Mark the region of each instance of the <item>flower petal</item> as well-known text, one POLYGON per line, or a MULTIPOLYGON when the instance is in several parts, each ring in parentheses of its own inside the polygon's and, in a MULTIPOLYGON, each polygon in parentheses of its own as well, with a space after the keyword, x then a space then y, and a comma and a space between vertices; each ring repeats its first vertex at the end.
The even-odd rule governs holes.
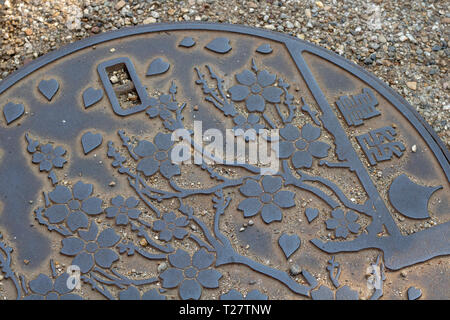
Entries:
POLYGON ((240 127, 244 124, 246 123, 246 118, 242 115, 240 114, 236 116, 233 120, 235 124, 239 127, 240 127))
POLYGON ((256 77, 254 73, 252 71, 248 70, 244 70, 240 73, 235 75, 238 82, 244 85, 250 86, 253 85, 256 81, 256 77))
POLYGON ((314 141, 320 137, 321 131, 320 127, 314 126, 309 123, 307 123, 302 127, 301 132, 302 137, 307 141, 310 142, 314 141))
POLYGON ((45 156, 40 152, 36 152, 35 154, 34 152, 32 159, 32 163, 36 164, 42 162, 44 160, 45 156))
POLYGON ((182 217, 180 217, 175 220, 175 222, 174 222, 177 227, 182 227, 187 226, 189 222, 188 221, 186 217, 184 216, 182 217))
POLYGON ((153 155, 156 150, 156 148, 154 144, 153 143, 146 140, 141 140, 143 141, 139 141, 138 145, 134 148, 134 153, 141 157, 148 157, 152 155, 153 155))
POLYGON ((169 179, 176 175, 180 175, 181 173, 180 167, 176 164, 173 164, 170 160, 166 160, 160 164, 160 171, 163 176, 168 179, 169 179))
POLYGON ((142 299, 143 300, 165 300, 167 299, 166 296, 162 295, 155 289, 151 289, 143 294, 142 299))
POLYGON ((110 249, 100 249, 95 253, 94 257, 97 265, 98 265, 103 268, 110 268, 113 263, 118 260, 119 260, 119 255, 118 257, 117 253, 110 249))
POLYGON ((84 184, 84 183, 80 181, 76 183, 73 188, 73 194, 75 199, 81 200, 81 201, 86 199, 92 194, 93 190, 93 185, 91 184, 84 184))
POLYGON ((262 180, 262 184, 264 191, 270 193, 274 193, 281 189, 282 185, 282 179, 281 177, 277 177, 271 176, 266 175, 262 180))
POLYGON ((337 209, 333 210, 331 214, 333 218, 343 221, 345 218, 344 211, 341 209, 337 209))
POLYGON ((280 132, 280 136, 289 141, 293 141, 297 140, 300 136, 300 132, 297 126, 291 125, 293 124, 289 124, 284 127, 285 128, 280 129, 279 134, 280 132))
POLYGON ((294 193, 290 191, 283 190, 278 192, 274 195, 274 203, 278 205, 279 207, 284 208, 289 208, 295 206, 295 200, 294 202, 295 193, 294 193))
POLYGON ((287 141, 280 141, 279 144, 279 148, 278 157, 281 159, 286 159, 290 157, 295 150, 293 145, 291 142, 287 141))
POLYGON ((116 217, 119 211, 118 207, 117 207, 113 206, 115 207, 110 207, 105 209, 106 215, 107 218, 111 218, 116 217))
POLYGON ((347 238, 348 234, 348 229, 345 227, 340 225, 340 227, 339 225, 335 231, 335 235, 336 237, 345 238, 343 239, 347 238))
POLYGON ((334 296, 332 291, 327 287, 323 285, 322 284, 319 288, 312 291, 311 292, 311 296, 313 300, 334 300, 334 296))
POLYGON ((267 204, 263 206, 261 215, 264 221, 264 222, 268 224, 274 221, 281 221, 282 219, 282 213, 279 207, 273 204, 267 204))
POLYGON ((336 292, 336 300, 358 300, 358 292, 351 289, 349 286, 345 285, 343 287, 339 288, 336 292))
POLYGON ((141 213, 141 211, 137 209, 130 209, 128 212, 128 216, 129 218, 134 220, 139 218, 139 217, 141 213))
POLYGON ((246 106, 249 112, 254 112, 256 111, 263 112, 265 108, 265 103, 264 98, 260 95, 250 95, 246 100, 246 106))
POLYGON ((70 277, 68 273, 63 273, 63 274, 57 277, 54 282, 54 290, 60 295, 68 293, 72 291, 67 285, 67 281, 69 278, 70 277))
POLYGON ((263 294, 257 290, 256 289, 251 291, 250 291, 245 298, 245 300, 268 300, 268 296, 263 294))
POLYGON ((174 111, 178 109, 178 104, 176 102, 172 101, 173 102, 169 102, 165 105, 167 109, 172 110, 170 111, 174 111))
POLYGON ((54 167, 59 168, 63 168, 64 164, 68 161, 67 160, 61 157, 57 157, 52 160, 52 162, 54 167))
POLYGON ((171 100, 171 96, 168 94, 164 94, 159 97, 160 102, 164 105, 170 102, 171 100))
POLYGON ((167 242, 171 240, 173 236, 173 234, 170 230, 166 229, 164 229, 159 235, 159 239, 163 241, 165 241, 167 242))
POLYGON ((292 159, 292 163, 293 165, 296 169, 301 168, 311 168, 313 159, 309 152, 303 151, 296 151, 293 156, 292 159))
POLYGON ((243 300, 243 296, 241 293, 234 289, 231 289, 229 292, 220 296, 220 300, 243 300))
POLYGON ((198 281, 203 287, 208 288, 218 288, 219 286, 219 279, 222 278, 222 274, 216 270, 214 269, 208 269, 204 270, 201 270, 198 274, 197 279, 198 281))
POLYGON ((358 218, 358 216, 354 211, 350 210, 346 213, 346 215, 345 216, 347 221, 350 222, 355 222, 358 218))
POLYGON ((247 120, 248 123, 253 125, 257 124, 260 120, 260 117, 256 114, 252 114, 254 113, 250 114, 249 113, 247 120))
POLYGON ((81 273, 86 273, 90 271, 94 265, 94 261, 92 255, 85 252, 82 252, 76 256, 73 260, 71 264, 79 267, 81 273))
POLYGON ((55 148, 53 152, 55 156, 59 157, 63 156, 66 152, 66 150, 60 146, 59 146, 55 148))
POLYGON ((141 298, 140 294, 138 289, 132 286, 131 286, 125 290, 120 292, 119 295, 119 300, 140 300, 141 298))
POLYGON ((53 148, 51 144, 47 144, 42 146, 41 145, 41 149, 42 153, 46 154, 50 154, 53 150, 53 148))
POLYGON ((333 219, 330 219, 326 220, 326 226, 328 230, 333 230, 337 228, 339 224, 339 221, 335 219, 331 218, 333 219))
POLYGON ((167 151, 174 143, 174 141, 172 141, 172 135, 170 134, 164 134, 160 132, 155 136, 154 141, 154 142, 157 148, 162 151, 167 151))
POLYGON ((239 85, 235 85, 228 90, 231 95, 231 99, 234 101, 241 101, 243 100, 249 95, 250 91, 248 87, 247 86, 239 85))
POLYGON ((262 189, 259 183, 256 181, 252 179, 248 179, 244 184, 244 185, 240 187, 240 190, 242 194, 248 197, 257 196, 258 196, 262 193, 262 189))
POLYGON ((62 248, 60 251, 60 253, 65 255, 72 256, 76 255, 83 250, 83 249, 85 245, 84 241, 76 237, 71 237, 67 238, 62 239, 62 248))
POLYGON ((131 209, 136 207, 139 203, 139 200, 134 197, 130 197, 126 200, 126 204, 127 208, 131 209))
POLYGON ((127 215, 120 213, 122 214, 118 214, 118 217, 117 215, 115 222, 116 220, 116 225, 121 226, 126 226, 128 224, 129 220, 127 215))
POLYGON ((361 226, 357 223, 349 223, 348 225, 348 229, 353 233, 355 234, 359 232, 361 226))
POLYGON ((238 210, 245 212, 244 213, 244 217, 251 217, 257 214, 260 210, 262 206, 261 202, 256 198, 250 198, 243 200, 238 206, 238 210))
POLYGON ((54 293, 56 292, 51 292, 46 296, 46 300, 50 301, 54 301, 59 300, 59 298, 58 294, 54 293))
POLYGON ((81 230, 78 232, 81 238, 86 241, 93 241, 97 238, 98 228, 97 224, 96 223, 92 221, 91 223, 88 231, 81 230))
POLYGON ((113 228, 109 228, 104 230, 103 230, 98 237, 97 241, 98 245, 102 248, 108 248, 113 246, 120 240, 120 236, 116 234, 116 233, 113 228))
POLYGON ((64 186, 57 185, 54 190, 49 193, 49 197, 51 201, 58 204, 62 204, 66 203, 70 200, 72 199, 72 194, 69 188, 68 188, 64 186))
POLYGON ((97 198, 88 198, 82 202, 82 211, 90 215, 95 215, 99 214, 103 212, 102 205, 103 201, 101 199, 97 198))
POLYGON ((197 300, 201 297, 202 290, 200 286, 196 280, 188 279, 183 281, 179 289, 179 292, 181 299, 186 300, 190 299, 197 300))
POLYGON ((180 240, 184 239, 188 233, 188 231, 184 229, 180 228, 176 228, 173 232, 174 237, 180 240))
POLYGON ((172 117, 172 113, 168 110, 167 109, 163 109, 162 111, 161 109, 159 116, 160 114, 161 119, 166 120, 172 117))
POLYGON ((165 222, 161 220, 156 220, 158 221, 154 221, 153 226, 153 231, 159 232, 165 229, 166 228, 166 224, 165 222))
POLYGON ((259 72, 258 71, 257 78, 258 84, 263 87, 266 87, 271 85, 274 84, 276 79, 276 75, 274 74, 269 73, 267 70, 263 70, 259 72))
POLYGON ((83 213, 79 211, 75 211, 77 212, 72 212, 69 216, 67 220, 67 224, 70 230, 73 232, 79 229, 80 228, 87 228, 89 223, 87 216, 83 213))
POLYGON ((151 107, 147 109, 146 113, 150 118, 154 118, 155 117, 159 114, 160 110, 159 106, 153 106, 155 107, 151 107))
POLYGON ((272 87, 267 87, 263 89, 262 95, 266 101, 268 101, 272 103, 278 103, 281 101, 280 98, 283 92, 281 88, 270 86, 272 87))
POLYGON ((117 196, 111 200, 111 203, 115 206, 119 208, 120 207, 123 205, 125 200, 124 197, 123 197, 119 195, 120 196, 117 196))
POLYGON ((142 159, 138 164, 137 169, 137 170, 143 172, 146 177, 152 176, 152 175, 156 173, 159 167, 159 162, 154 159, 150 157, 142 159))
POLYGON ((183 272, 180 270, 172 268, 170 268, 161 273, 159 277, 163 280, 162 285, 163 288, 169 289, 177 287, 181 282, 183 279, 183 272))
POLYGON ((310 144, 308 150, 311 154, 313 156, 317 158, 324 158, 328 156, 328 152, 331 147, 326 143, 324 142, 319 141, 315 141, 311 143, 310 144))
POLYGON ((62 222, 66 218, 69 213, 69 211, 66 205, 65 205, 59 204, 61 205, 54 205, 49 208, 44 212, 44 216, 46 216, 50 223, 58 223, 62 222))
POLYGON ((163 215, 163 220, 168 223, 174 223, 176 219, 176 215, 175 213, 171 211, 172 212, 168 212, 164 214, 163 215))
POLYGON ((173 266, 180 269, 183 269, 191 265, 191 258, 189 254, 185 251, 181 249, 178 249, 174 254, 170 254, 168 257, 169 261, 171 264, 173 266))
POLYGON ((209 253, 203 248, 196 252, 195 252, 192 258, 192 265, 198 269, 204 269, 212 265, 212 264, 214 260, 214 254, 210 253, 209 253))
POLYGON ((47 276, 43 274, 39 274, 39 275, 36 279, 29 282, 29 284, 31 291, 38 294, 45 295, 53 289, 53 284, 51 279, 47 276))

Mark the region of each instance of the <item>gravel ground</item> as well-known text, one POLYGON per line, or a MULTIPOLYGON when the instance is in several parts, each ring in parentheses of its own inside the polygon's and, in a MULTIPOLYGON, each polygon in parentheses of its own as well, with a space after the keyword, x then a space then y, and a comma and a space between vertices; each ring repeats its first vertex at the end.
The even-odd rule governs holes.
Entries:
POLYGON ((448 70, 450 51, 448 45, 450 30, 450 3, 445 0, 423 1, 395 0, 333 0, 251 1, 227 0, 148 1, 136 0, 107 1, 87 0, 83 1, 65 0, 0 0, 0 35, 1 39, 0 64, 0 79, 4 78, 13 71, 35 58, 64 45, 95 34, 128 26, 173 21, 203 21, 242 24, 287 33, 329 49, 362 66, 386 82, 415 107, 434 129, 449 148, 450 145, 450 78, 448 70))

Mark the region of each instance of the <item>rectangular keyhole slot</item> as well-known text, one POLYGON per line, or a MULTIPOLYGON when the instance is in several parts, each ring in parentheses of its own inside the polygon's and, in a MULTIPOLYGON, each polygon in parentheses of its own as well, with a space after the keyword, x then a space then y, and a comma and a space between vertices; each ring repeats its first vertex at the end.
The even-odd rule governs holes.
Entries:
POLYGON ((141 100, 134 84, 131 78, 125 63, 120 63, 113 65, 106 68, 107 75, 113 89, 116 95, 119 104, 122 109, 129 109, 142 104, 141 100))

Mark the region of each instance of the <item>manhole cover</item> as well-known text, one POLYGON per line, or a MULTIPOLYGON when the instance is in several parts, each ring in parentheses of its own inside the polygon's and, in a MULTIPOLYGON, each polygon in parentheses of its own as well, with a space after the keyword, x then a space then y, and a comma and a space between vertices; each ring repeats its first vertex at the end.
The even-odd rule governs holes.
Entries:
POLYGON ((364 70, 318 47, 284 35, 237 26, 206 24, 152 25, 109 33, 75 43, 34 61, 0 83, 0 229, 2 236, 0 244, 0 295, 7 298, 162 299, 378 299, 449 298, 449 269, 450 235, 448 150, 415 111, 399 96, 364 70))

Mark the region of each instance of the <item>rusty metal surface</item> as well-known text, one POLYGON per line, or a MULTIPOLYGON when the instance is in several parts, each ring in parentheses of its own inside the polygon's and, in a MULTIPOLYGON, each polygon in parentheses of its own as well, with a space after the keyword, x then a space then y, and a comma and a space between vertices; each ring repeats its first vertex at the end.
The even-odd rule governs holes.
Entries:
POLYGON ((0 295, 7 298, 160 299, 449 299, 450 212, 449 207, 449 152, 420 116, 399 96, 366 71, 321 48, 285 35, 238 26, 209 24, 165 24, 121 30, 86 39, 39 58, 0 83, 0 275, 0 295), (275 175, 262 175, 260 166, 252 164, 177 164, 170 161, 170 134, 181 127, 192 131, 194 121, 202 121, 203 130, 260 127, 280 130, 280 169, 275 175), (80 287, 67 288, 68 266, 79 266, 80 287))

